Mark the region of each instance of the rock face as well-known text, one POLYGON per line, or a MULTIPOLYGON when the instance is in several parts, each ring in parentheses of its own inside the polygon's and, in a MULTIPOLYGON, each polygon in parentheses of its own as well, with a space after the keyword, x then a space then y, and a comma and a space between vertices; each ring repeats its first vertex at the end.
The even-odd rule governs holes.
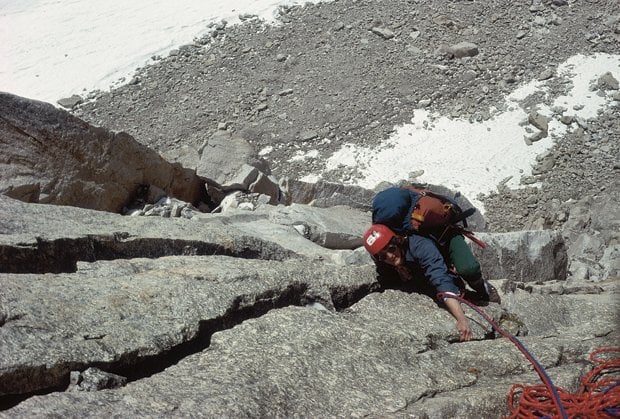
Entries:
POLYGON ((471 245, 472 250, 485 268, 485 275, 490 278, 508 278, 515 281, 526 282, 557 280, 565 280, 567 275, 568 256, 564 240, 559 232, 549 230, 514 232, 506 233, 480 233, 475 235, 489 246, 483 249, 475 245, 471 245))
MULTIPOLYGON (((538 383, 531 366, 508 340, 496 338, 488 325, 469 311, 475 340, 460 345, 453 318, 426 295, 379 287, 372 261, 355 240, 369 223, 369 212, 347 207, 316 208, 300 204, 288 206, 259 205, 252 211, 234 207, 218 214, 196 214, 191 218, 131 217, 78 208, 25 203, 0 195, 0 332, 0 418, 58 415, 87 417, 116 416, 264 416, 479 417, 492 418, 507 412, 506 396, 513 383, 538 383)), ((583 356, 595 348, 618 342, 616 305, 619 281, 597 283, 544 280, 531 283, 525 277, 493 281, 502 295, 503 305, 491 304, 483 309, 502 327, 519 336, 559 386, 575 391, 580 376, 588 369, 583 356)), ((534 250, 545 249, 517 235, 489 234, 483 238, 498 248, 496 253, 513 255, 502 263, 507 272, 531 272, 534 250)), ((482 258, 483 270, 490 272, 494 261, 482 258)), ((541 250, 542 259, 552 257, 541 250)))
POLYGON ((282 201, 282 195, 276 179, 270 176, 270 169, 268 163, 263 159, 259 157, 256 151, 245 139, 224 130, 218 130, 203 142, 197 150, 189 145, 166 153, 166 157, 177 163, 195 170, 198 176, 206 181, 211 201, 220 202, 231 191, 246 191, 268 196, 270 203, 274 204, 282 201))
POLYGON ((106 211, 119 212, 133 197, 141 185, 154 185, 182 200, 195 203, 202 197, 202 181, 191 171, 167 162, 152 150, 136 142, 130 135, 92 126, 76 117, 45 103, 30 100, 0 92, 0 193, 28 202, 69 205, 106 211))

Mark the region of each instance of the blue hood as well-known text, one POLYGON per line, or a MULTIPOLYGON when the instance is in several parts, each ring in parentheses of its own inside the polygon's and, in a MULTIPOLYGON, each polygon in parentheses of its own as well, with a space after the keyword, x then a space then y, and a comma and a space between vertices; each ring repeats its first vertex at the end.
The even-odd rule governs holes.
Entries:
POLYGON ((391 187, 378 193, 373 200, 372 205, 372 220, 373 224, 381 224, 385 225, 397 233, 403 235, 411 233, 413 230, 410 222, 413 209, 420 196, 418 193, 406 189, 395 187, 391 187))

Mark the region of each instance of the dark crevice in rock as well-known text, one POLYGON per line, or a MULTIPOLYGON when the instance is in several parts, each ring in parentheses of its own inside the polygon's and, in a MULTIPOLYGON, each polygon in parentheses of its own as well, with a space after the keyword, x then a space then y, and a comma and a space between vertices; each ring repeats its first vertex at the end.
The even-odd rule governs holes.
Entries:
POLYGON ((417 399, 412 401, 412 402, 407 404, 407 407, 422 400, 424 400, 429 399, 434 397, 439 393, 441 393, 437 390, 428 390, 420 395, 417 399))
POLYGON ((66 386, 57 386, 27 393, 23 394, 0 395, 0 412, 7 410, 32 397, 37 396, 49 394, 55 392, 60 392, 65 390, 66 386))
POLYGON ((379 283, 374 283, 370 284, 363 284, 355 289, 344 287, 333 287, 330 292, 333 306, 338 311, 340 311, 350 307, 371 293, 376 292, 379 288, 379 283))
POLYGON ((26 314, 20 313, 18 313, 14 315, 8 315, 7 313, 0 311, 0 327, 1 327, 8 323, 12 321, 18 320, 24 317, 25 315, 26 314))
POLYGON ((249 237, 233 240, 227 245, 191 240, 156 238, 139 238, 131 239, 127 233, 118 233, 111 236, 89 236, 77 238, 50 240, 38 238, 36 244, 19 246, 0 245, 0 260, 6 261, 0 267, 0 273, 76 273, 78 261, 91 262, 102 260, 140 258, 154 258, 177 255, 193 256, 216 255, 223 255, 251 259, 282 260, 295 254, 276 244, 249 237))
POLYGON ((65 371, 71 371, 77 368, 81 368, 79 363, 66 363, 65 364, 52 366, 48 368, 41 366, 30 368, 27 370, 22 370, 10 377, 7 377, 7 382, 11 384, 14 388, 29 388, 28 392, 20 394, 6 394, 0 395, 0 411, 7 410, 14 406, 31 397, 43 395, 59 391, 63 391, 67 388, 69 376, 67 372, 67 378, 65 381, 65 371), (33 382, 37 383, 39 388, 35 390, 30 389, 33 382))
MULTIPOLYGON (((197 333, 189 340, 156 355, 140 356, 140 349, 124 354, 112 362, 66 363, 45 367, 37 367, 16 371, 12 377, 4 377, 4 381, 10 383, 13 388, 23 382, 23 388, 32 387, 32 383, 36 382, 38 386, 45 388, 21 394, 0 395, 0 411, 8 409, 35 395, 41 395, 65 390, 68 386, 70 372, 77 370, 82 371, 90 367, 95 367, 107 372, 126 377, 128 382, 136 381, 159 373, 176 364, 186 357, 202 352, 209 347, 214 333, 230 329, 246 320, 261 317, 271 310, 292 306, 304 306, 310 301, 308 284, 294 283, 283 289, 274 289, 254 296, 240 295, 232 302, 230 307, 222 316, 212 319, 200 321, 197 333)), ((335 297, 334 306, 337 310, 345 309, 373 291, 366 283, 356 288, 338 287, 329 291, 335 297)))

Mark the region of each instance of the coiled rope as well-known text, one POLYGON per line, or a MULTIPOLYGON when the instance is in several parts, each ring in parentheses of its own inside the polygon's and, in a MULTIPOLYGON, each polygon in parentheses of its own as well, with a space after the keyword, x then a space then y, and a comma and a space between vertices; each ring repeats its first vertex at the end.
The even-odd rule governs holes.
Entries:
MULTIPOLYGON (((559 396, 568 418, 620 418, 620 381, 618 375, 620 371, 620 357, 616 356, 610 359, 601 359, 596 356, 606 353, 620 352, 620 348, 600 348, 590 353, 590 359, 596 366, 583 378, 581 388, 577 394, 572 394, 561 388, 558 388, 559 396)), ((553 404, 549 399, 549 394, 545 386, 539 385, 525 386, 521 384, 512 385, 509 396, 509 406, 511 414, 508 418, 515 419, 528 418, 553 417, 555 412, 553 404), (516 400, 518 393, 520 398, 516 400)))
POLYGON ((438 293, 439 297, 455 299, 471 308, 486 320, 496 332, 510 340, 521 351, 534 367, 544 385, 527 386, 520 384, 512 385, 508 399, 511 419, 550 418, 620 418, 620 357, 616 356, 609 359, 599 357, 603 354, 620 353, 620 348, 601 348, 591 352, 590 359, 596 366, 582 379, 582 385, 580 391, 576 394, 572 394, 565 390, 555 386, 543 367, 516 337, 504 331, 479 307, 459 296, 447 293, 438 293))

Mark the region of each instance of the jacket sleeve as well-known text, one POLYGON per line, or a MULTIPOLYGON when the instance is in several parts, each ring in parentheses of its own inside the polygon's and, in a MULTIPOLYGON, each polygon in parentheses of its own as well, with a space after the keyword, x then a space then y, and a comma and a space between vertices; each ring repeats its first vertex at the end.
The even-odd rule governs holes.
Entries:
POLYGON ((411 235, 408 240, 410 254, 413 258, 413 262, 418 264, 425 278, 438 292, 450 292, 458 295, 461 291, 457 285, 457 277, 449 271, 443 257, 433 241, 429 238, 417 235, 411 235))

